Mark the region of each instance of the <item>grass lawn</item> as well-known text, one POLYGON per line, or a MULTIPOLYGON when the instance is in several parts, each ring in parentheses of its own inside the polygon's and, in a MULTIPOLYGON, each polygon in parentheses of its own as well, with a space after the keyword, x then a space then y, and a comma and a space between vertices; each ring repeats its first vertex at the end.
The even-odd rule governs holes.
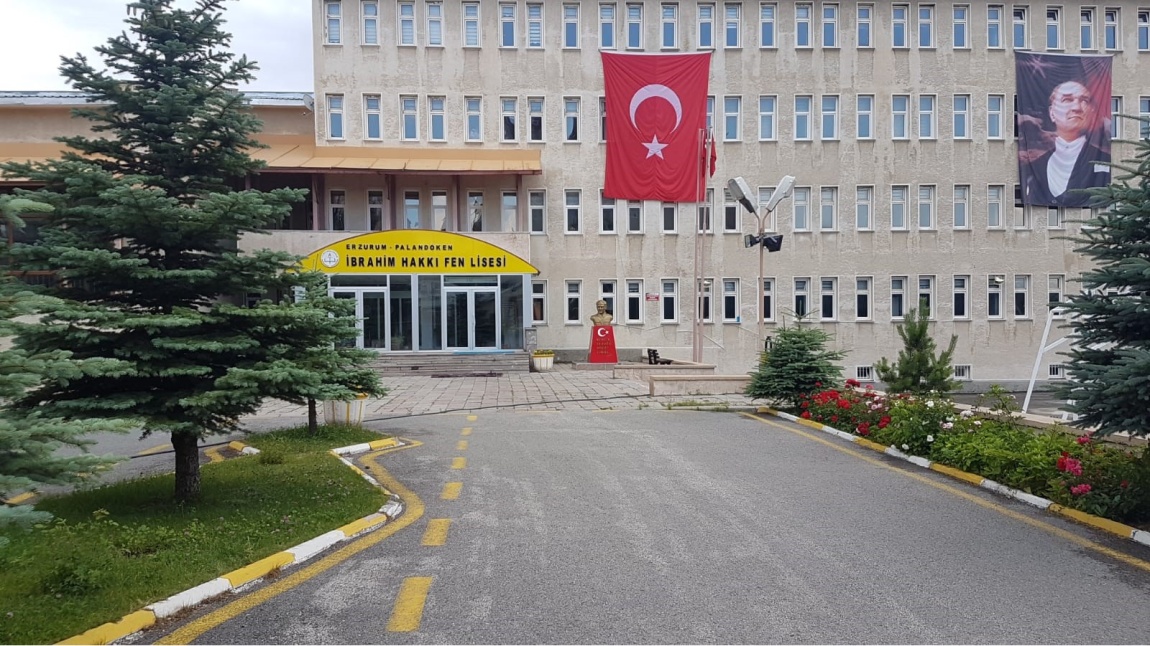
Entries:
POLYGON ((54 643, 131 612, 377 511, 386 501, 386 496, 325 451, 337 447, 381 439, 378 434, 356 428, 322 427, 317 437, 308 437, 305 427, 252 436, 249 443, 264 453, 202 466, 202 499, 194 505, 177 506, 171 501, 175 478, 171 474, 129 481, 42 501, 37 507, 53 514, 56 520, 31 532, 5 531, 12 544, 0 550, 0 643, 54 643))

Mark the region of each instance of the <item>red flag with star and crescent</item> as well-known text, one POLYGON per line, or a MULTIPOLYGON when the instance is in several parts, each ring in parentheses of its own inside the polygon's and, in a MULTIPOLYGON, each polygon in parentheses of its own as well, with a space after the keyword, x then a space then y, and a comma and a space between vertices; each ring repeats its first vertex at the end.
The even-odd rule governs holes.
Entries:
POLYGON ((701 157, 703 142, 699 132, 706 127, 706 107, 711 53, 671 54, 635 54, 602 52, 607 116, 607 145, 604 196, 608 198, 673 202, 693 202, 700 200, 701 170, 709 163, 713 175, 714 161, 701 157))

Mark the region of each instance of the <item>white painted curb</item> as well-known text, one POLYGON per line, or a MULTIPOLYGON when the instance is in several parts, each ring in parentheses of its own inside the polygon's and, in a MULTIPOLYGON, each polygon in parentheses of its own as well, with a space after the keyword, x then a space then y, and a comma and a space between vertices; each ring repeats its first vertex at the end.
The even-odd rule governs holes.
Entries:
POLYGON ((162 619, 175 614, 182 610, 193 606, 231 590, 231 583, 226 579, 221 577, 172 596, 162 601, 146 606, 145 609, 151 610, 155 615, 157 619, 162 619))

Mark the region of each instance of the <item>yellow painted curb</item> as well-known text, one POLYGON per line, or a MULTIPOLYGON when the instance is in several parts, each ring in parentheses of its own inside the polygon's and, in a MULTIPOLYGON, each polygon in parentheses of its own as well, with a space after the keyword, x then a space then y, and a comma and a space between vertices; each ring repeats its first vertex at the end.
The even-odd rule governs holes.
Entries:
POLYGON ((238 452, 242 452, 247 445, 245 443, 238 441, 232 441, 228 443, 228 447, 238 452))
POLYGON ((979 487, 984 480, 984 477, 972 474, 944 465, 931 462, 930 469, 973 484, 979 487))
POLYGON ((399 445, 398 441, 395 437, 372 441, 367 444, 373 450, 377 450, 387 448, 391 448, 399 445))
POLYGON ((120 620, 116 622, 107 623, 60 642, 57 644, 109 644, 117 640, 154 625, 156 621, 154 613, 149 610, 141 610, 125 616, 120 620))
POLYGON ((280 552, 222 576, 230 582, 233 589, 254 580, 265 576, 270 573, 294 562, 295 556, 289 552, 280 552))
POLYGON ((819 430, 823 430, 824 424, 799 417, 796 420, 796 422, 802 425, 819 430))
POLYGON ((854 442, 859 445, 884 454, 888 447, 870 440, 861 437, 857 437, 854 442))
POLYGON ((380 513, 378 516, 371 516, 354 521, 339 528, 347 537, 350 537, 367 530, 377 525, 387 522, 388 517, 380 513))
POLYGON ((1134 528, 1118 522, 1099 517, 1055 503, 1049 506, 1048 510, 1076 521, 1117 535, 1126 538, 1133 537, 1134 528))
POLYGON ((4 504, 13 505, 19 505, 35 497, 35 493, 31 492, 25 492, 8 499, 0 499, 4 504))

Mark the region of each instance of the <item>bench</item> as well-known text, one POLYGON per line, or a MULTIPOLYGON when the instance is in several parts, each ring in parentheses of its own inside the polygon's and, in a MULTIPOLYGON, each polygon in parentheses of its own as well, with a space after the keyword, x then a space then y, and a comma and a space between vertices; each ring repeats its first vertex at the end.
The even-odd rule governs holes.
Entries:
POLYGON ((647 349, 647 353, 649 365, 669 365, 673 363, 671 359, 660 358, 659 353, 657 349, 647 349))

